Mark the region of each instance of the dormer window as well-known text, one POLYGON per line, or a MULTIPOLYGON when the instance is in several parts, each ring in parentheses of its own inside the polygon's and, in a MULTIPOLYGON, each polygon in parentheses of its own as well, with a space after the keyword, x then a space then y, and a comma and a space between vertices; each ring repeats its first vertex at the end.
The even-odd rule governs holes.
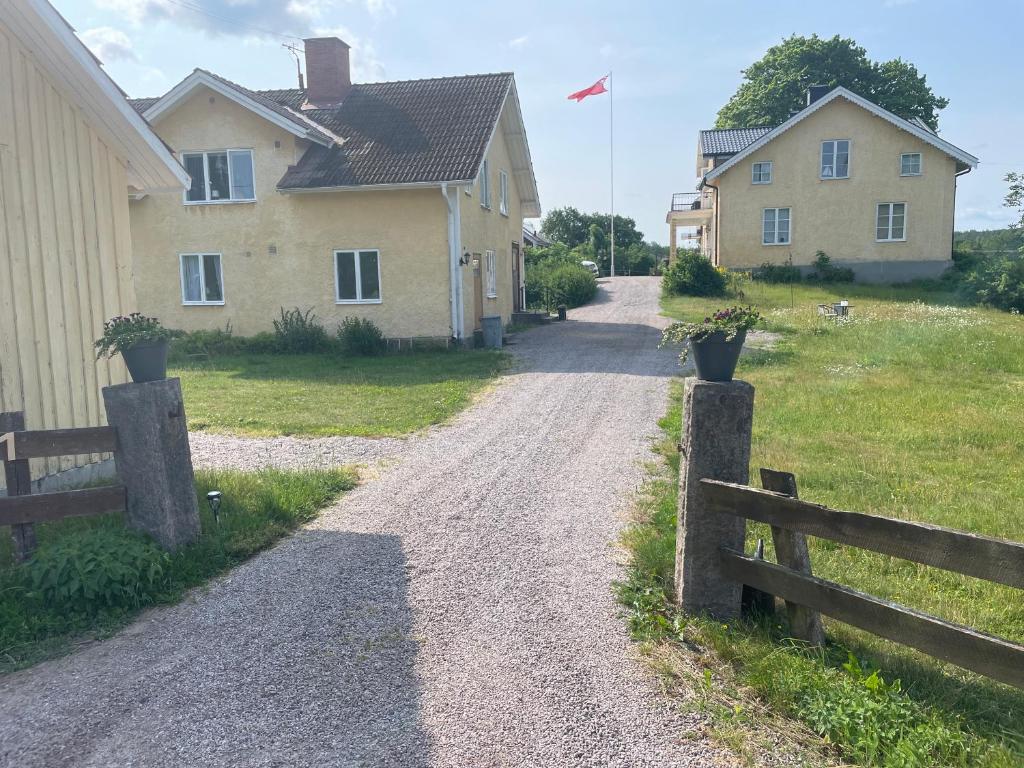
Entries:
POLYGON ((191 187, 185 192, 185 204, 210 203, 249 202, 255 201, 253 152, 247 148, 215 151, 182 153, 183 164, 191 179, 191 187))
POLYGON ((824 180, 835 179, 844 179, 849 177, 850 151, 850 140, 828 140, 821 143, 821 153, 820 178, 824 180))

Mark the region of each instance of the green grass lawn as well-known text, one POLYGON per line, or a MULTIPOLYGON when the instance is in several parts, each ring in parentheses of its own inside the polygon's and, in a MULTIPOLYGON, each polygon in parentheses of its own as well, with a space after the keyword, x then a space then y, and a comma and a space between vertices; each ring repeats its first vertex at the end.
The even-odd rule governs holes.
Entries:
POLYGON ((286 435, 313 436, 400 436, 447 420, 471 403, 474 395, 488 385, 505 367, 507 356, 496 351, 431 351, 375 357, 345 357, 337 355, 246 355, 218 357, 174 368, 168 373, 181 379, 189 423, 191 429, 261 436, 286 435))
POLYGON ((80 642, 109 636, 127 624, 145 607, 176 602, 186 592, 265 549, 298 526, 314 518, 326 506, 357 483, 355 472, 345 469, 319 471, 197 472, 196 483, 203 531, 198 542, 170 555, 160 552, 139 535, 127 531, 119 515, 72 518, 36 525, 39 547, 36 559, 60 567, 62 576, 56 587, 71 594, 56 596, 40 589, 33 577, 40 564, 14 565, 9 536, 0 537, 0 673, 9 672, 67 651, 80 642), (224 493, 218 525, 204 502, 206 493, 214 488, 224 493), (144 589, 129 596, 117 586, 125 584, 136 590, 143 583, 144 589), (146 556, 140 559, 126 555, 142 551, 146 556))
MULTIPOLYGON (((753 303, 766 315, 768 329, 783 334, 774 348, 745 355, 736 374, 756 386, 751 475, 761 466, 794 472, 802 498, 840 508, 932 523, 1024 542, 1024 358, 1024 317, 994 311, 956 306, 952 296, 919 290, 856 286, 774 286, 747 282, 742 299, 669 298, 664 301, 665 313, 689 321, 729 303, 753 303), (854 305, 851 322, 840 324, 817 315, 816 304, 846 298, 854 305)), ((980 735, 983 745, 967 752, 945 751, 932 762, 899 762, 898 756, 868 758, 869 749, 846 757, 871 765, 959 764, 957 755, 967 755, 963 764, 1024 765, 1024 695, 836 622, 826 622, 830 637, 836 644, 822 664, 788 666, 787 654, 757 632, 702 634, 729 658, 738 647, 743 681, 782 709, 810 718, 801 686, 845 659, 846 648, 882 667, 885 679, 902 678, 904 694, 967 733, 980 735)), ((1024 643, 1024 596, 1020 591, 812 538, 810 545, 814 574, 1024 643)), ((670 482, 658 491, 631 543, 639 570, 663 586, 671 576, 674 498, 670 482)), ((770 553, 770 535, 763 526, 749 527, 748 548, 764 536, 770 553)), ((671 439, 665 445, 671 468, 679 465, 671 439)), ((678 431, 678 403, 666 427, 678 431)))

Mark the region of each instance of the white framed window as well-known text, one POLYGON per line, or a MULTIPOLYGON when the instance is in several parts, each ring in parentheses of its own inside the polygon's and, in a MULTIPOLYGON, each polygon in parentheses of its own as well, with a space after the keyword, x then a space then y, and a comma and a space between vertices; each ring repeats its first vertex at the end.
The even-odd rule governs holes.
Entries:
POLYGON ((226 150, 182 153, 182 162, 191 179, 191 187, 185 191, 185 204, 201 204, 243 202, 255 202, 255 190, 253 153, 251 149, 230 149, 226 150))
POLYGON ((921 153, 903 153, 900 157, 900 176, 914 176, 921 175, 922 171, 922 157, 921 153))
POLYGON ((491 209, 491 194, 489 178, 489 163, 486 159, 482 162, 480 174, 480 196, 481 206, 488 209, 491 209))
POLYGON ((849 177, 850 157, 850 140, 827 140, 822 142, 821 149, 820 179, 844 179, 849 177))
POLYGON ((764 208, 763 216, 762 245, 788 245, 791 241, 791 208, 764 208))
POLYGON ((757 162, 752 164, 752 184, 772 184, 772 175, 773 165, 771 161, 757 162))
POLYGON ((506 171, 500 169, 499 174, 499 210, 502 215, 508 216, 508 175, 506 171))
POLYGON ((906 203, 881 203, 877 205, 876 228, 876 242, 898 242, 906 240, 906 203))
POLYGON ((497 294, 497 276, 496 253, 493 249, 485 251, 485 266, 486 294, 488 298, 496 298, 497 294))
POLYGON ((379 251, 375 249, 355 249, 334 251, 336 294, 336 304, 374 304, 381 303, 381 280, 379 251))
POLYGON ((191 253, 189 254, 180 254, 180 277, 182 300, 183 305, 224 305, 224 292, 221 253, 191 253))

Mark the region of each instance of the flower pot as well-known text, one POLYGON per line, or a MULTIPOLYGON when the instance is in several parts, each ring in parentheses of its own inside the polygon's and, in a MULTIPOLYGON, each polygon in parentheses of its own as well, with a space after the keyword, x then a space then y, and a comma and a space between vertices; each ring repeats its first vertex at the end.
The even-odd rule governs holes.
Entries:
POLYGON ((137 383, 161 380, 166 378, 168 348, 169 344, 168 340, 139 343, 125 349, 121 353, 133 381, 137 383))
POLYGON ((747 331, 742 330, 732 339, 727 341, 725 332, 719 331, 700 341, 690 340, 697 377, 705 381, 722 382, 732 381, 747 331))

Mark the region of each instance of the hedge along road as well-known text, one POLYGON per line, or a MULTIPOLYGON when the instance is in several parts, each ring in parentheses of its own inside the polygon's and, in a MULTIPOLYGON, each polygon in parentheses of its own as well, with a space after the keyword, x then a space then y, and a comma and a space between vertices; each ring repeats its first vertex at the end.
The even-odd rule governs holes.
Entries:
POLYGON ((178 606, 151 612, 118 637, 0 680, 0 765, 281 766, 709 766, 732 762, 700 737, 697 717, 675 710, 635 654, 611 590, 622 554, 614 548, 665 406, 669 380, 678 370, 674 353, 659 349, 658 279, 618 278, 605 282, 594 303, 570 313, 570 320, 519 334, 517 371, 451 425, 411 441, 401 460, 339 502, 314 524, 178 606))

